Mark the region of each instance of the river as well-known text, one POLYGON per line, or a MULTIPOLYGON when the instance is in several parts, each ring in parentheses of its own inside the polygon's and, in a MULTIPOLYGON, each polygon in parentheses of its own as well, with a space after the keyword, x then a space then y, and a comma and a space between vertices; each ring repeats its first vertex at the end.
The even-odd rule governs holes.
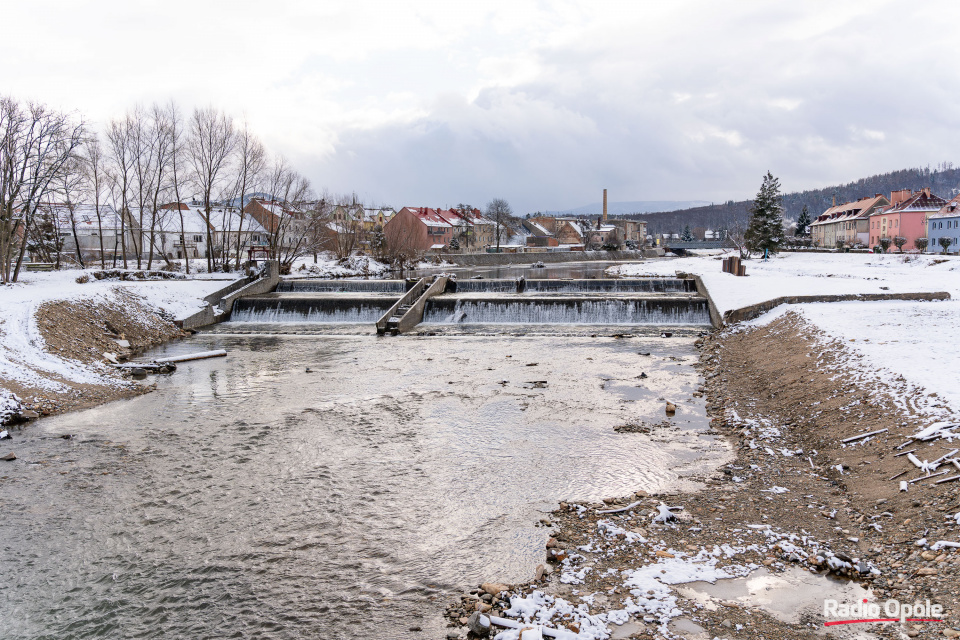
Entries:
POLYGON ((339 326, 306 335, 295 326, 229 323, 155 350, 154 355, 224 348, 228 358, 183 363, 175 374, 156 378, 156 392, 80 412, 41 420, 13 434, 19 461, 3 464, 0 575, 0 616, 3 638, 444 638, 442 611, 448 600, 482 580, 519 581, 532 577, 550 530, 537 524, 560 501, 594 500, 644 490, 678 487, 727 458, 726 446, 708 431, 702 401, 696 397, 695 330, 681 329, 668 339, 653 331, 616 339, 608 327, 512 335, 501 327, 477 334, 375 337, 368 327, 339 326), (648 434, 614 432, 617 424, 664 421, 664 400, 679 405, 671 428, 648 434))

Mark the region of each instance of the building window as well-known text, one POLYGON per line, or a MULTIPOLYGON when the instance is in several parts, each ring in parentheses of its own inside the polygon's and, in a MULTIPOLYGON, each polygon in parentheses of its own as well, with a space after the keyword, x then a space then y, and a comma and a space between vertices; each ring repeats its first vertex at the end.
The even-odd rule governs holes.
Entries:
POLYGON ((201 235, 194 235, 193 237, 193 241, 196 243, 201 243, 203 240, 203 236, 201 235))

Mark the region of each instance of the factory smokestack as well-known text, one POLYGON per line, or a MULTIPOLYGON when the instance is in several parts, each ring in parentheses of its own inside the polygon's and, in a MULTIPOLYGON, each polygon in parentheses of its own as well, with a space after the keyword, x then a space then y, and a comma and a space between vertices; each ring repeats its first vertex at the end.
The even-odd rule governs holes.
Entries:
POLYGON ((603 189, 603 210, 602 219, 604 223, 606 223, 608 210, 607 209, 607 189, 603 189))

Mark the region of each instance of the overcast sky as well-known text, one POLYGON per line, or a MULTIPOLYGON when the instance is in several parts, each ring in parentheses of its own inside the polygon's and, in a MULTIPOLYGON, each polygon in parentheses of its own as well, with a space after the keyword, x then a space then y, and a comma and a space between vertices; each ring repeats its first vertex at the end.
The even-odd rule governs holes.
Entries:
POLYGON ((0 40, 0 92, 77 111, 99 126, 138 103, 176 100, 185 111, 211 104, 249 122, 271 151, 284 154, 319 189, 357 193, 369 202, 401 206, 483 205, 493 197, 506 197, 517 213, 572 207, 598 201, 605 186, 612 200, 722 200, 752 198, 769 168, 788 191, 827 185, 900 168, 955 160, 960 141, 960 3, 948 1, 770 2, 663 1, 649 2, 439 2, 182 0, 109 2, 33 1, 4 4, 1 17, 8 26, 0 40))

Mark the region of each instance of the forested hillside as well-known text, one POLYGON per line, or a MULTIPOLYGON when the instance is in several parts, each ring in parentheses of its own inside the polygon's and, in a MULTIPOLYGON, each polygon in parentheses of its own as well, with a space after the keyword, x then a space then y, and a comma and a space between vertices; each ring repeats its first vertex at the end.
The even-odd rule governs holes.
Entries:
MULTIPOLYGON (((908 188, 914 190, 929 186, 933 193, 947 199, 954 197, 960 190, 960 168, 954 168, 952 164, 945 162, 933 168, 912 168, 872 176, 845 184, 784 194, 785 217, 789 221, 796 220, 803 206, 807 206, 810 216, 814 218, 830 206, 835 195, 837 204, 880 193, 889 197, 890 191, 908 188)), ((745 225, 753 202, 746 200, 673 211, 632 215, 623 217, 644 219, 648 222, 648 233, 680 233, 684 227, 714 229, 731 228, 739 223, 745 225)))

